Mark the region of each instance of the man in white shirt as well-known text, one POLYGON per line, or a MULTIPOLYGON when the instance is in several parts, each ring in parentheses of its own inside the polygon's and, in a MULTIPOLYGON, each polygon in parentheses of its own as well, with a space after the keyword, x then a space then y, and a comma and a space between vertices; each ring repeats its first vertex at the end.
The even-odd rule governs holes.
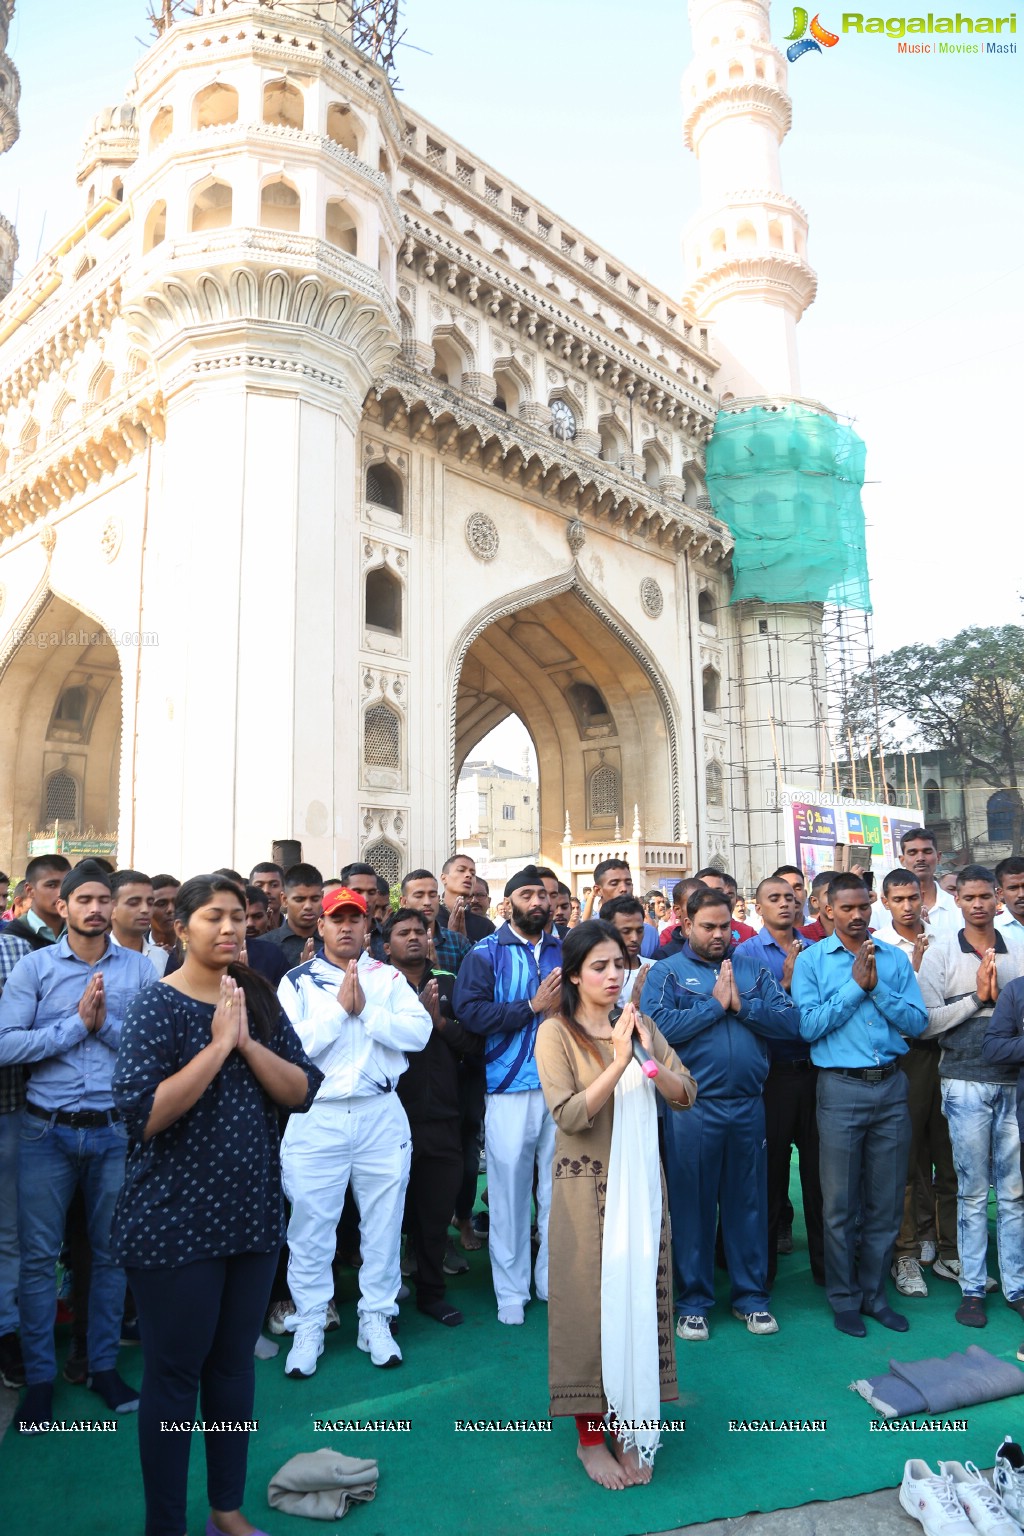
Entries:
POLYGON ((1005 934, 1011 934, 1024 942, 1024 857, 1011 857, 1003 860, 994 867, 997 881, 997 894, 1003 910, 995 917, 995 927, 1005 934))
POLYGON ((901 865, 918 878, 922 901, 921 916, 928 933, 933 936, 957 933, 963 926, 963 916, 954 897, 939 887, 934 876, 938 862, 938 850, 935 834, 922 826, 905 831, 900 839, 901 865))
POLYGON ((356 1344, 381 1368, 401 1364, 402 1354, 390 1331, 390 1319, 397 1315, 402 1217, 411 1163, 411 1137, 407 1115, 394 1089, 408 1064, 405 1052, 422 1050, 431 1035, 432 1021, 414 991, 394 968, 371 959, 364 949, 369 923, 365 898, 344 886, 328 891, 318 925, 324 951, 291 971, 282 979, 277 995, 306 1052, 326 1076, 308 1113, 290 1117, 282 1143, 282 1182, 292 1210, 288 1228, 288 1286, 295 1305, 294 1342, 286 1363, 286 1374, 296 1378, 313 1376, 323 1345, 328 1304, 333 1296, 332 1265, 336 1231, 349 1181, 360 1211, 359 1328, 356 1344))
POLYGON ((149 938, 154 900, 154 891, 150 878, 139 871, 128 869, 119 869, 110 878, 114 901, 111 914, 111 938, 113 943, 144 955, 151 961, 158 978, 163 976, 168 959, 168 951, 149 938))

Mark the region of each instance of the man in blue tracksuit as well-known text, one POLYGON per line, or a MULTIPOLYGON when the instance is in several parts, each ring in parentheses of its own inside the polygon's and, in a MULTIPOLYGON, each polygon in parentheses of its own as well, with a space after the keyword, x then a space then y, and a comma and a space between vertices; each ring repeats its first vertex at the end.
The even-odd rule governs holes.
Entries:
POLYGON ((677 1300, 677 1336, 691 1341, 708 1339, 707 1315, 714 1303, 714 1257, 716 1224, 720 1208, 725 1251, 732 1284, 732 1312, 755 1334, 777 1333, 778 1326, 770 1310, 767 1279, 767 1197, 765 1123, 762 1092, 769 1066, 768 1039, 797 1039, 799 1011, 767 967, 748 954, 736 954, 730 962, 731 911, 724 893, 704 888, 693 893, 687 903, 687 938, 681 953, 655 964, 643 989, 642 1008, 681 1055, 698 1083, 698 1099, 688 1115, 665 1117, 666 1158, 675 1265, 682 1285, 677 1300))
POLYGON ((525 1305, 530 1299, 531 1224, 530 1217, 535 1163, 537 1170, 537 1221, 540 1243, 533 1277, 538 1299, 547 1300, 547 1233, 556 1129, 540 1088, 534 1053, 537 1030, 546 1014, 557 1010, 561 992, 561 941, 545 931, 552 911, 541 873, 535 866, 528 866, 509 879, 504 894, 511 904, 511 919, 475 945, 463 961, 455 984, 454 1012, 469 1033, 485 1036, 484 1059, 486 1078, 485 1140, 489 1205, 489 1247, 499 1322, 522 1325, 525 1305))

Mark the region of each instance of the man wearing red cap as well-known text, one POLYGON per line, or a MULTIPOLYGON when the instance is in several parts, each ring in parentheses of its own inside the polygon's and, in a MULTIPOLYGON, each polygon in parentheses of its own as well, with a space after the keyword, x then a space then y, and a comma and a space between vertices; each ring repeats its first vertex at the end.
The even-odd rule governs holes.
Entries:
POLYGON ((323 1346, 327 1307, 333 1296, 332 1264, 336 1231, 349 1181, 359 1207, 361 1255, 358 1345, 378 1367, 399 1365, 403 1356, 390 1331, 390 1319, 397 1315, 402 1217, 411 1161, 410 1123, 394 1089, 408 1064, 405 1052, 422 1050, 430 1038, 433 1023, 417 996, 395 969, 377 962, 364 952, 369 922, 365 897, 343 886, 328 891, 318 925, 324 951, 284 976, 277 995, 307 1054, 325 1075, 309 1114, 290 1118, 282 1144, 282 1179, 290 1203, 288 1285, 295 1304, 294 1342, 285 1364, 288 1376, 312 1377, 323 1346))

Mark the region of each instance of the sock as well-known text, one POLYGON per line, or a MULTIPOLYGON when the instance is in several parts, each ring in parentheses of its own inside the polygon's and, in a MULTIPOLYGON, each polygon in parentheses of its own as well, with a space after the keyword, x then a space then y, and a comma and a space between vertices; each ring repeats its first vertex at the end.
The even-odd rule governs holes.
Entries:
POLYGON ((262 1334, 257 1338, 254 1350, 254 1354, 257 1359, 267 1359, 272 1358, 279 1353, 279 1345, 267 1339, 262 1334))
POLYGON ((139 1405, 139 1393, 123 1380, 115 1369, 92 1373, 87 1384, 90 1389, 98 1393, 110 1410, 116 1413, 137 1412, 139 1405))
POLYGON ((511 1325, 521 1325, 524 1321, 524 1310, 522 1305, 514 1304, 498 1308, 498 1319, 500 1323, 511 1325))
POLYGON ((853 1337, 866 1337, 866 1328, 859 1314, 853 1311, 836 1312, 834 1322, 837 1329, 853 1337))
POLYGON ((52 1400, 53 1388, 51 1382, 29 1385, 16 1416, 16 1423, 20 1432, 31 1432, 37 1425, 52 1421, 52 1400))
POLYGON ((417 1303, 417 1308, 421 1313, 430 1317, 439 1322, 451 1327, 459 1326, 464 1320, 463 1313, 450 1304, 444 1301, 428 1301, 424 1303, 417 1303))
POLYGON ((883 1305, 876 1310, 867 1314, 882 1325, 892 1331, 905 1332, 909 1330, 909 1323, 906 1317, 897 1313, 887 1305, 883 1305))

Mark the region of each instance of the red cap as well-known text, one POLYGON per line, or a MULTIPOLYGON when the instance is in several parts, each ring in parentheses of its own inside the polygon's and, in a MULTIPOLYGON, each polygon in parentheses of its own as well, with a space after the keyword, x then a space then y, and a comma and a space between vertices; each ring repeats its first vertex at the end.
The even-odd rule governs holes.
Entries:
POLYGON ((367 906, 365 898, 358 893, 346 887, 334 887, 324 895, 322 906, 323 915, 327 915, 343 906, 355 907, 363 915, 367 915, 367 906))

